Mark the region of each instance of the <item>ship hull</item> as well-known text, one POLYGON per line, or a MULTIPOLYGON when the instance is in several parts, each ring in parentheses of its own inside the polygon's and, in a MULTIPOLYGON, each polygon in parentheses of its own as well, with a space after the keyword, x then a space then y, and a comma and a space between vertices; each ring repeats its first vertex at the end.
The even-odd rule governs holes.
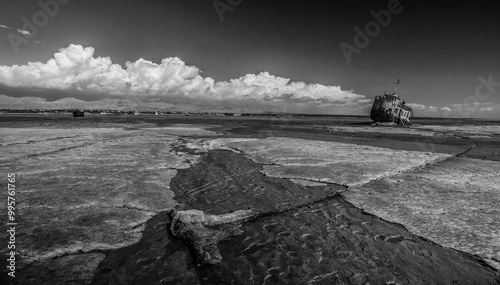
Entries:
POLYGON ((399 125, 408 125, 410 116, 412 109, 404 104, 406 103, 400 99, 398 95, 392 94, 385 94, 382 96, 376 96, 370 113, 370 118, 375 122, 392 122, 399 125))

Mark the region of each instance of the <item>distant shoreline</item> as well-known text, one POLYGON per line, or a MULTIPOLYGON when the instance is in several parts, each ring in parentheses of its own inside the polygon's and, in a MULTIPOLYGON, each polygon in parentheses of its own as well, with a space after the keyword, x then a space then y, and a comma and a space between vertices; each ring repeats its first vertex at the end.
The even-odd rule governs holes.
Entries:
MULTIPOLYGON (((310 117, 313 118, 365 118, 370 120, 369 115, 346 115, 324 114, 312 114, 290 113, 275 113, 271 112, 249 113, 223 112, 196 112, 174 111, 149 111, 127 110, 84 110, 85 114, 98 115, 130 115, 153 116, 173 116, 177 115, 186 116, 224 117, 279 117, 302 118, 310 117), (137 112, 139 114, 133 114, 137 112)), ((64 114, 71 115, 74 109, 63 109, 0 109, 0 115, 33 115, 64 114)), ((500 122, 500 119, 482 118, 455 118, 433 117, 410 117, 411 121, 427 120, 448 121, 478 121, 482 122, 487 121, 496 122, 500 122)))
MULTIPOLYGON (((103 114, 85 112, 85 118, 74 118, 72 113, 54 113, 50 112, 30 113, 6 113, 0 112, 0 124, 9 122, 16 123, 32 121, 43 122, 56 120, 67 124, 80 123, 108 123, 119 122, 123 123, 127 122, 132 124, 142 122, 157 124, 184 123, 193 124, 211 124, 224 125, 237 123, 245 126, 247 122, 258 121, 269 124, 273 126, 286 125, 297 125, 312 124, 318 126, 340 125, 363 126, 371 126, 373 122, 368 116, 344 115, 319 115, 297 114, 242 114, 238 116, 228 115, 222 115, 190 113, 160 114, 159 115, 144 113, 137 115, 126 113, 115 114, 111 113, 103 114)), ((476 124, 487 125, 500 125, 500 120, 481 118, 434 118, 416 117, 410 119, 410 127, 413 125, 472 125, 476 124)), ((389 125, 383 124, 375 127, 392 127, 389 125)))

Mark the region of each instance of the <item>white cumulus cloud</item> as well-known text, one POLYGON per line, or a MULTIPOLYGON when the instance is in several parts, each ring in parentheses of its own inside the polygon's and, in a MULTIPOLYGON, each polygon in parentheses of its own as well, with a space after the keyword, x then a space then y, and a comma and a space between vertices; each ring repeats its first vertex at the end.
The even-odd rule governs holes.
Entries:
MULTIPOLYGON (((109 57, 94 57, 94 48, 90 47, 83 48, 79 45, 71 45, 54 54, 53 58, 44 63, 38 62, 30 62, 26 65, 18 66, 0 66, 0 83, 12 87, 28 87, 65 90, 73 89, 95 91, 117 95, 134 94, 140 95, 149 94, 166 94, 170 92, 182 92, 190 88, 192 84, 203 80, 199 74, 199 68, 192 66, 188 66, 178 58, 170 58, 164 59, 158 64, 142 59, 132 62, 127 62, 124 69, 120 64, 113 64, 109 57)), ((207 77, 205 85, 210 86, 214 81, 207 77)))
POLYGON ((293 82, 288 78, 272 75, 267 72, 262 72, 258 74, 248 74, 241 77, 227 81, 215 82, 211 77, 202 77, 200 69, 195 66, 186 65, 184 61, 176 57, 165 58, 158 64, 142 58, 132 62, 126 62, 124 66, 113 63, 109 57, 94 57, 94 48, 73 44, 65 48, 60 49, 54 56, 46 62, 30 62, 26 65, 0 66, 0 83, 9 87, 47 89, 87 91, 120 96, 155 96, 163 98, 186 98, 190 100, 197 99, 208 101, 232 101, 239 102, 250 101, 262 104, 280 102, 301 105, 346 106, 358 109, 371 103, 365 96, 357 94, 352 91, 342 90, 340 86, 330 86, 319 84, 307 84, 303 82, 293 82))

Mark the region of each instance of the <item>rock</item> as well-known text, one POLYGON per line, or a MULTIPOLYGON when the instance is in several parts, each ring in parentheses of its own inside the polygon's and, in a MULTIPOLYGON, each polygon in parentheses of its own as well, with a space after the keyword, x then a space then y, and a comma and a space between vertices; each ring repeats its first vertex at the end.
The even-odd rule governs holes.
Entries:
POLYGON ((169 213, 172 219, 171 228, 172 235, 182 238, 195 253, 199 264, 217 264, 223 259, 217 246, 218 242, 225 239, 236 235, 240 235, 242 231, 236 223, 240 223, 247 220, 252 217, 253 213, 251 210, 243 210, 221 215, 206 215, 203 211, 197 210, 177 211, 173 210, 169 213))

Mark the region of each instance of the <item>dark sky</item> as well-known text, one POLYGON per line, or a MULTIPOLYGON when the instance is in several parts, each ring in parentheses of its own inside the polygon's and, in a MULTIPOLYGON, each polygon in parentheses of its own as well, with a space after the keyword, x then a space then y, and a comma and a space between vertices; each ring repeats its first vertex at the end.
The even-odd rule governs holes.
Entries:
MULTIPOLYGON (((20 52, 15 53, 7 37, 8 28, 0 29, 0 66, 23 65, 30 61, 47 62, 56 51, 73 43, 95 48, 95 56, 111 57, 112 62, 122 64, 142 58, 158 63, 165 57, 179 57, 188 64, 200 68, 204 77, 210 77, 217 81, 227 81, 249 74, 257 74, 264 71, 296 81, 337 86, 365 96, 370 99, 384 91, 385 87, 392 89, 396 80, 401 78, 400 95, 410 102, 440 108, 462 103, 464 99, 475 94, 479 76, 486 78, 491 74, 493 81, 500 82, 500 17, 494 1, 400 1, 401 13, 391 15, 391 19, 359 54, 353 53, 349 64, 339 46, 343 42, 354 46, 355 26, 363 30, 368 22, 375 20, 370 12, 385 9, 391 1, 278 1, 245 0, 223 14, 224 20, 220 19, 212 0, 152 0, 148 1, 112 0, 71 0, 53 17, 20 52)), ((17 29, 22 27, 21 17, 30 17, 40 9, 36 1, 2 0, 0 4, 0 25, 17 29)), ((500 89, 478 102, 486 106, 500 105, 500 89)), ((229 0, 220 0, 222 4, 229 0)))

